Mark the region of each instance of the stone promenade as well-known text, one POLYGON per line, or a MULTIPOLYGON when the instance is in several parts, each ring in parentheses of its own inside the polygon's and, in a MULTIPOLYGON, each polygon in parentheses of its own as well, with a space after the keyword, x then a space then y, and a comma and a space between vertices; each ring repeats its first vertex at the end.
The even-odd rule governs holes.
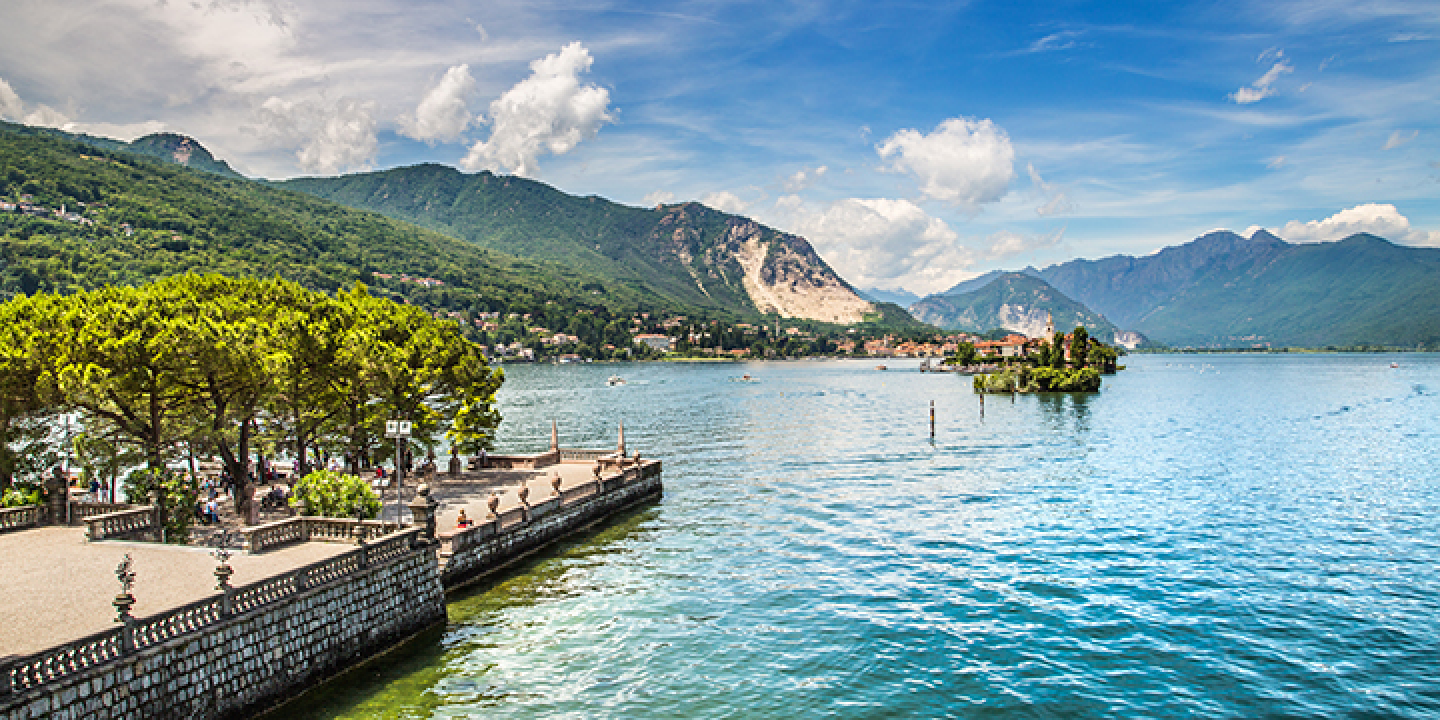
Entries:
MULTIPOLYGON (((120 588, 113 571, 127 553, 132 556, 136 575, 133 613, 137 618, 157 614, 216 594, 214 570, 218 563, 209 547, 118 541, 86 542, 84 527, 43 527, 0 534, 0 656, 25 655, 115 627, 116 612, 111 602, 120 588)), ((455 478, 441 473, 431 482, 432 496, 439 501, 436 530, 442 535, 454 532, 461 509, 473 521, 483 522, 489 514, 488 500, 492 494, 500 494, 500 513, 521 506, 517 488, 527 486, 531 505, 553 497, 553 477, 559 474, 562 490, 593 480, 591 465, 563 463, 534 470, 489 470, 465 473, 455 478)), ((228 562, 235 571, 230 584, 241 586, 290 571, 353 549, 353 544, 310 541, 251 555, 236 549, 228 562)), ((395 520, 394 487, 381 494, 385 504, 382 519, 395 520)), ((408 478, 400 494, 405 503, 412 499, 418 481, 408 478)), ((399 512, 403 522, 410 522, 408 508, 399 512)), ((206 536, 198 525, 196 536, 206 536)))
MULTIPOLYGON (((49 526, 0 534, 0 635, 0 656, 29 654, 115 627, 116 609, 110 604, 120 589, 114 571, 127 553, 131 555, 136 579, 132 593, 137 600, 131 614, 142 618, 216 595, 214 570, 219 563, 208 548, 125 541, 86 542, 84 527, 49 526)), ((352 545, 319 542, 298 544, 257 555, 236 552, 228 562, 235 571, 231 585, 240 586, 274 576, 353 549, 352 545)))

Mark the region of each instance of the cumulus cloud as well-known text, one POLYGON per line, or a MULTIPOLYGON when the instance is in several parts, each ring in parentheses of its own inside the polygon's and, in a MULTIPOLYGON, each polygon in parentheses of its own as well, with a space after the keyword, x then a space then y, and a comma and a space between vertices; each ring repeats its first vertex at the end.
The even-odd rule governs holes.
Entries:
POLYGON ((918 292, 929 293, 947 288, 960 280, 976 259, 976 254, 959 243, 959 236, 945 221, 931 216, 913 202, 903 199, 844 199, 819 207, 806 204, 797 195, 781 197, 776 207, 788 229, 807 238, 827 261, 851 282, 863 287, 905 287, 918 292))
POLYGON ((24 106, 19 97, 6 80, 0 77, 0 119, 15 121, 22 120, 24 113, 24 106))
POLYGON ((557 52, 531 63, 532 74, 504 93, 490 105, 491 136, 488 141, 476 143, 459 163, 467 170, 492 169, 530 176, 536 174, 538 157, 544 153, 565 154, 581 142, 595 136, 603 124, 613 119, 608 111, 609 91, 592 84, 582 84, 580 76, 591 68, 593 60, 588 50, 578 42, 572 42, 557 52))
POLYGON ((466 63, 449 68, 436 85, 428 91, 413 113, 402 116, 398 122, 400 134, 427 142, 455 142, 470 125, 472 117, 468 109, 468 101, 475 91, 476 84, 466 63))
POLYGON ((279 97, 271 97, 262 104, 257 114, 263 134, 276 141, 299 146, 295 154, 301 168, 309 173, 334 174, 347 170, 364 169, 371 167, 378 149, 375 121, 372 116, 373 104, 346 97, 330 103, 314 100, 292 102, 279 97))
POLYGON ((983 204, 998 201, 1005 195, 1014 176, 1014 151, 1006 132, 988 119, 976 120, 958 117, 945 120, 927 135, 910 128, 898 131, 876 148, 882 159, 892 160, 889 169, 913 174, 919 182, 924 196, 974 211, 983 204))
POLYGON ((1273 233, 1288 241, 1298 243, 1313 243, 1338 241, 1357 233, 1369 233, 1400 244, 1419 246, 1440 246, 1440 231, 1424 231, 1413 228, 1408 219, 1391 204, 1367 203, 1343 210, 1323 220, 1306 222, 1292 221, 1273 233))
POLYGON ((1281 155, 1273 158, 1268 162, 1266 167, 1269 169, 1278 169, 1282 167, 1286 164, 1287 160, 1286 156, 1281 155))
POLYGON ((1396 129, 1389 137, 1383 147, 1383 150, 1389 150, 1403 146, 1418 137, 1419 131, 1415 129, 1408 134, 1396 129))
POLYGON ((1043 201, 1042 205, 1036 209, 1036 214, 1043 217, 1060 214, 1067 213, 1073 210, 1074 206, 1063 189, 1043 180, 1032 164, 1027 163, 1027 172, 1036 190, 1040 195, 1043 201))
POLYGON ((710 192, 703 196, 699 202, 713 209, 732 214, 743 214, 751 205, 733 193, 726 191, 710 192))
POLYGON ((1061 228, 1048 233, 1027 234, 1010 231, 999 231, 986 238, 985 260, 1000 260, 1036 250, 1051 247, 1059 243, 1064 235, 1065 229, 1061 228))
POLYGON ((674 201, 675 196, 673 192, 667 191, 655 191, 645 195, 642 199, 642 204, 649 206, 668 204, 674 201))
POLYGON ((815 168, 805 168, 798 171, 786 179, 784 186, 785 192, 794 193, 802 191, 810 187, 827 173, 828 167, 823 165, 815 168))
MULTIPOLYGON (((1275 55, 1276 61, 1269 70, 1251 85, 1241 88, 1228 97, 1237 104, 1251 104, 1278 93, 1275 84, 1281 76, 1293 72, 1294 68, 1286 61, 1279 58, 1284 54, 1276 51, 1275 55)), ((1262 54, 1261 59, 1266 60, 1266 55, 1262 54)))

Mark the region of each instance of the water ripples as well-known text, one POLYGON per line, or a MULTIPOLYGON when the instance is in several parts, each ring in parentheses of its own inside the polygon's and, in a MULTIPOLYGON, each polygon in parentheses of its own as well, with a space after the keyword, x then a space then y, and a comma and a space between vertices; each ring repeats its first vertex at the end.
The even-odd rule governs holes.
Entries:
POLYGON ((608 447, 622 418, 629 448, 665 460, 666 498, 513 571, 491 587, 452 600, 448 630, 397 655, 390 664, 334 684, 296 710, 310 717, 955 717, 1432 716, 1440 712, 1438 644, 1440 535, 1435 520, 1440 491, 1432 466, 1440 411, 1440 358, 1407 355, 1399 372, 1373 356, 1214 357, 1198 363, 1140 356, 1097 397, 990 397, 983 418, 966 379, 873 369, 866 362, 621 367, 627 386, 604 386, 615 366, 514 368, 502 393, 503 449, 539 450, 555 419, 565 445, 608 447), (937 434, 929 439, 928 401, 937 401, 937 434), (731 382, 746 371, 758 382, 731 382))

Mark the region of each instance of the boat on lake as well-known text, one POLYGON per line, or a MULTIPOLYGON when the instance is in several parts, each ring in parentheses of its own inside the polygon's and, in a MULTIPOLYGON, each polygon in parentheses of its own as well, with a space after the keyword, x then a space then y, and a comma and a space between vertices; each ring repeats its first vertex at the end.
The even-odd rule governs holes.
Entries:
POLYGON ((621 377, 617 375, 613 375, 608 378, 606 382, 607 386, 614 386, 623 385, 627 382, 621 377))

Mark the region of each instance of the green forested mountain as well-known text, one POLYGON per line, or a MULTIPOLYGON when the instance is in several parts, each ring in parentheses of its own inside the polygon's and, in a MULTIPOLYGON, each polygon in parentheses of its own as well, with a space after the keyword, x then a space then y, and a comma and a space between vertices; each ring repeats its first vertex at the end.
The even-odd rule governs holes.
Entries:
POLYGON ((677 303, 744 314, 763 312, 841 323, 856 322, 874 309, 826 264, 803 239, 692 202, 649 209, 624 206, 595 196, 577 198, 535 181, 485 172, 467 175, 448 167, 429 164, 339 177, 294 179, 279 185, 354 207, 373 210, 513 255, 561 263, 609 280, 609 284, 649 291, 677 303))
POLYGON ((334 290, 362 280, 384 293, 434 308, 530 311, 560 300, 573 307, 577 299, 617 308, 656 308, 652 298, 624 287, 608 287, 604 296, 592 294, 602 281, 578 270, 539 260, 523 260, 401 222, 253 181, 210 174, 73 139, 56 132, 39 132, 7 124, 0 127, 0 199, 15 207, 0 213, 0 294, 65 292, 108 284, 127 285, 185 272, 218 272, 233 276, 284 277, 315 289, 334 290))
POLYGON ((84 134, 70 133, 52 128, 28 126, 0 121, 0 132, 24 135, 52 137, 82 143, 102 150, 140 155, 210 173, 239 179, 243 177, 222 160, 217 159, 197 141, 189 137, 173 133, 158 133, 147 135, 129 142, 84 134))
POLYGON ((1248 239, 1222 230, 1146 257, 1117 256, 1096 261, 1077 260, 1031 272, 1130 330, 1138 331, 1152 340, 1169 345, 1207 347, 1440 346, 1440 249, 1398 246, 1371 235, 1357 235, 1336 243, 1290 244, 1262 230, 1248 239))
POLYGON ((1116 342, 1117 328, 1104 317, 1068 297, 1040 279, 1021 273, 1002 273, 977 289, 956 294, 931 295, 912 305, 910 311, 917 319, 947 329, 981 333, 1000 328, 1023 334, 1029 337, 1044 337, 1047 318, 1053 317, 1054 329, 1068 332, 1078 326, 1085 326, 1091 335, 1107 343, 1116 342))

